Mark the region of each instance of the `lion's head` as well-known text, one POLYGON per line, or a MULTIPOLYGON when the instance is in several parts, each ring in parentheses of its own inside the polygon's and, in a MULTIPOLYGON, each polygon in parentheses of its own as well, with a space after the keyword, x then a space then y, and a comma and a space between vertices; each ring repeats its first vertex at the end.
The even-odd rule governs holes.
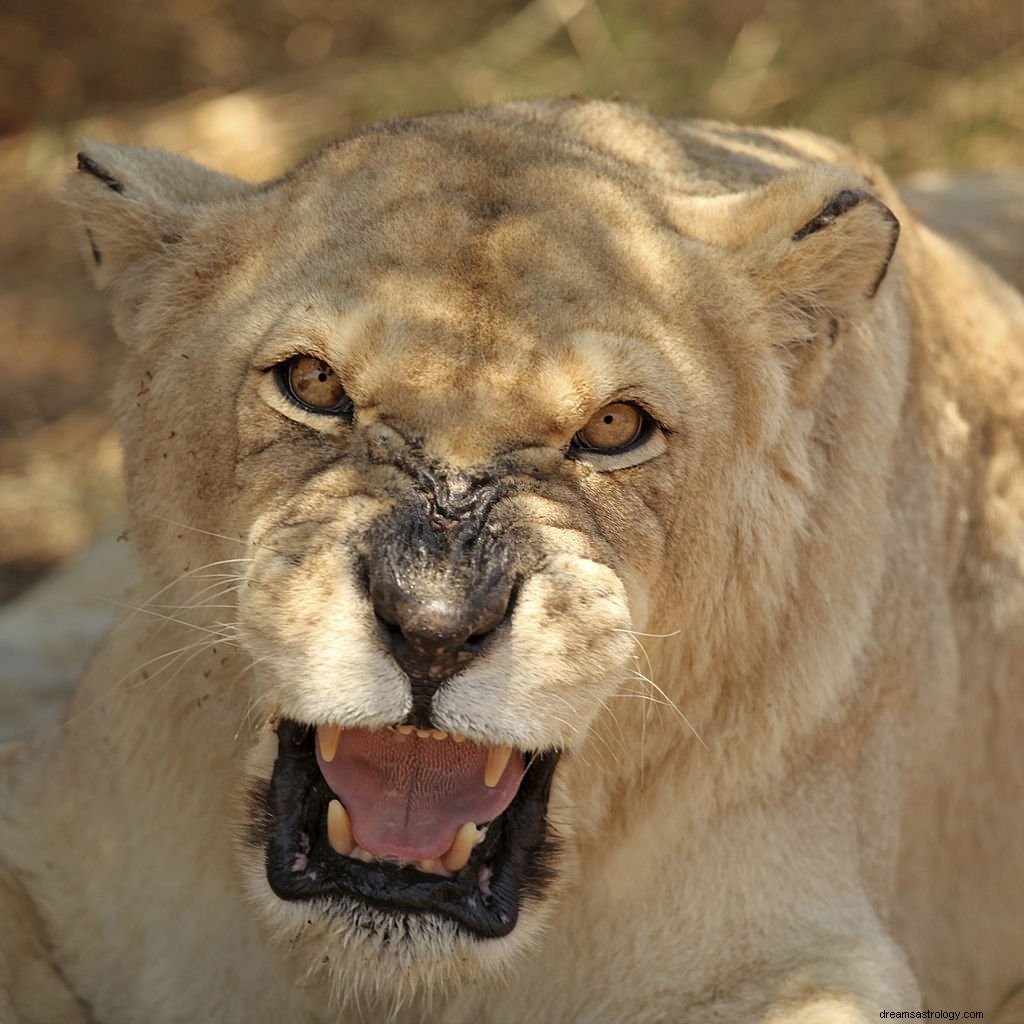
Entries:
POLYGON ((275 182, 250 187, 161 152, 90 145, 71 188, 87 251, 127 349, 118 390, 135 539, 158 587, 209 580, 212 566, 228 567, 234 588, 205 583, 253 666, 234 681, 242 738, 219 737, 235 748, 238 856, 251 903, 306 975, 322 971, 341 988, 364 974, 393 989, 505 962, 537 936, 558 900, 601 898, 579 890, 588 849, 617 838, 643 773, 677 772, 680 747, 698 750, 705 729, 767 751, 811 731, 843 697, 802 671, 788 681, 784 730, 771 715, 753 732, 744 716, 767 700, 756 681, 798 647, 805 666, 824 637, 836 680, 860 643, 866 588, 834 594, 810 624, 790 614, 791 590, 814 586, 822 548, 831 548, 829 573, 854 565, 864 581, 881 570, 865 539, 880 508, 884 453, 897 416, 905 348, 863 326, 895 314, 879 290, 898 235, 896 221, 858 170, 830 165, 837 153, 812 140, 703 124, 664 126, 625 106, 567 102, 522 105, 380 125, 321 152, 275 182), (811 514, 824 497, 860 503, 856 529, 811 514), (837 453, 831 441, 853 423, 849 444, 837 453), (864 386, 834 388, 837 369, 864 386))

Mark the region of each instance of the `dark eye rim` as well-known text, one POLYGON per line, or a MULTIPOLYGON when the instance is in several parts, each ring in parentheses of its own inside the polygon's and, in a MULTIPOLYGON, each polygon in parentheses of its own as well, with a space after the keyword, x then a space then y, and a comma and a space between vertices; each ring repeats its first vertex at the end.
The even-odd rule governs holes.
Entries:
POLYGON ((354 403, 345 391, 341 400, 332 406, 325 408, 311 405, 301 399, 293 390, 290 381, 290 369, 299 359, 314 359, 330 367, 327 361, 316 355, 309 353, 298 353, 269 368, 282 395, 290 402, 306 412, 321 416, 338 417, 351 420, 354 414, 354 403))
POLYGON ((566 458, 586 458, 596 456, 617 456, 628 453, 645 445, 657 431, 668 434, 667 429, 658 422, 643 406, 636 402, 619 400, 618 402, 609 402, 605 405, 618 404, 628 405, 640 413, 642 422, 640 428, 634 438, 626 444, 615 448, 599 448, 589 445, 581 438, 582 430, 573 435, 566 451, 566 458))

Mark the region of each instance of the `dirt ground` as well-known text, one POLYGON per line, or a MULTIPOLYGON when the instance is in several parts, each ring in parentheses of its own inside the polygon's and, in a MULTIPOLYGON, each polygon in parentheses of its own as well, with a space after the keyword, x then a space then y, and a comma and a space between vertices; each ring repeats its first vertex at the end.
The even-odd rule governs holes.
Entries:
MULTIPOLYGON (((84 0, 7 0, 0 12, 0 602, 7 601, 119 519, 118 443, 106 409, 106 389, 119 355, 101 302, 88 283, 59 204, 60 183, 83 136, 166 146, 245 177, 268 177, 325 141, 368 121, 399 114, 469 105, 518 96, 574 92, 631 99, 656 111, 764 123, 794 123, 851 140, 899 174, 931 168, 987 172, 1024 169, 1024 5, 1013 0, 842 0, 828 5, 794 0, 530 0, 480 0, 427 6, 383 0, 177 0, 100 5, 84 0)), ((993 194, 990 178, 971 178, 980 198, 993 194)), ((918 194, 928 204, 926 181, 918 194)), ((961 232, 982 230, 964 222, 961 232)))

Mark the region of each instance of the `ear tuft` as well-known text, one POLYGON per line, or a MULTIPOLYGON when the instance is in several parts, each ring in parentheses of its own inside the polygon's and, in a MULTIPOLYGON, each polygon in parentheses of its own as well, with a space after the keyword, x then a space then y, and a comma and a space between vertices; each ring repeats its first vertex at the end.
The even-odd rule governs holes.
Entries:
POLYGON ((77 168, 98 178, 110 189, 120 194, 124 194, 125 186, 108 171, 84 152, 78 152, 77 157, 77 168))

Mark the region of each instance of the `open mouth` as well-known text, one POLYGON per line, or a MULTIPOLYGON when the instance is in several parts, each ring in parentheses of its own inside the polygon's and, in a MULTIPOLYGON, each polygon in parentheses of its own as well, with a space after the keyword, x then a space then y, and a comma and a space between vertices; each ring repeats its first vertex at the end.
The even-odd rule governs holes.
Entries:
POLYGON ((285 901, 318 898, 355 899, 385 910, 404 913, 428 913, 446 917, 480 937, 502 937, 514 928, 524 896, 539 894, 550 878, 549 855, 553 844, 545 815, 558 752, 528 753, 505 747, 488 747, 454 734, 408 726, 372 730, 306 725, 283 719, 278 724, 279 751, 268 790, 267 878, 273 891, 285 901))

